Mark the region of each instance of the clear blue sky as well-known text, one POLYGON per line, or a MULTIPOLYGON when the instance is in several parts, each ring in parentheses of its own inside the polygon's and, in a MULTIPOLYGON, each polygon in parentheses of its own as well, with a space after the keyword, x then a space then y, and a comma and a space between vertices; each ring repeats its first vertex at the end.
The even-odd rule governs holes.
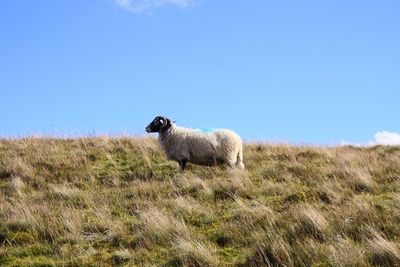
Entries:
POLYGON ((3 0, 0 4, 0 89, 1 95, 0 136, 23 136, 33 134, 114 134, 123 133, 144 134, 144 126, 157 115, 163 114, 177 121, 179 125, 197 128, 210 127, 232 128, 248 140, 321 144, 335 144, 345 140, 351 142, 366 142, 373 139, 375 133, 384 130, 400 133, 400 2, 396 0, 260 1, 160 0, 158 5, 152 0, 133 1, 125 0, 43 0, 39 1, 3 0))

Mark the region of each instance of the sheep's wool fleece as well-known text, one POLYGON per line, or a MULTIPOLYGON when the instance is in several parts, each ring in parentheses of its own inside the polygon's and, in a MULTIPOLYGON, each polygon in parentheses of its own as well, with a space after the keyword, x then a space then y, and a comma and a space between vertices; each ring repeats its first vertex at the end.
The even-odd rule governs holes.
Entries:
POLYGON ((168 159, 178 161, 186 159, 190 162, 202 164, 212 163, 216 161, 221 161, 234 163, 237 159, 238 154, 242 149, 242 139, 234 132, 227 129, 217 129, 213 131, 207 132, 199 130, 179 127, 174 124, 165 132, 161 132, 158 138, 161 146, 167 156, 168 159))

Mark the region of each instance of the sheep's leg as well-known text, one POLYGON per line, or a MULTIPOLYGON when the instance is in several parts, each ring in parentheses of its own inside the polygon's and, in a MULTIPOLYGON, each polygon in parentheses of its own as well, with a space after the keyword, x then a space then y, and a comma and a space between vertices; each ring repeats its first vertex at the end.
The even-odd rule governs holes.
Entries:
POLYGON ((243 153, 242 149, 241 149, 238 154, 237 159, 236 165, 241 169, 245 169, 245 167, 243 163, 243 153))
POLYGON ((180 172, 183 173, 186 165, 187 161, 185 158, 184 160, 180 160, 179 162, 180 172))
POLYGON ((233 160, 228 160, 227 162, 229 167, 233 169, 235 166, 235 161, 233 160))

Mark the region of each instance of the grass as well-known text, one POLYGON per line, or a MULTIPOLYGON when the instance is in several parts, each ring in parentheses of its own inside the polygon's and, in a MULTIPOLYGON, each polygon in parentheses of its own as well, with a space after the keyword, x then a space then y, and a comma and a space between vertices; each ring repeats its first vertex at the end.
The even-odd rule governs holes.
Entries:
POLYGON ((245 144, 245 157, 246 171, 242 172, 221 167, 201 167, 188 164, 186 174, 177 174, 177 163, 167 161, 155 139, 98 137, 75 139, 33 138, 0 140, 0 266, 400 266, 400 148, 379 146, 367 148, 345 146, 328 148, 301 146, 254 144, 245 144))

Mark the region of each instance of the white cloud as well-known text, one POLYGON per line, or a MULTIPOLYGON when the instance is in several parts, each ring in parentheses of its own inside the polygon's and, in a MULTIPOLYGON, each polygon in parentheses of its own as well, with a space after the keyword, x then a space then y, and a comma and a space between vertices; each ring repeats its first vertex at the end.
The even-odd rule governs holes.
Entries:
POLYGON ((354 143, 343 140, 339 143, 339 146, 354 146, 359 147, 366 146, 360 143, 354 143))
POLYGON ((117 5, 130 11, 137 14, 145 13, 149 13, 152 10, 159 7, 168 5, 175 6, 181 8, 186 8, 192 5, 194 5, 193 4, 195 0, 114 0, 117 5))
POLYGON ((380 131, 382 132, 377 132, 374 137, 375 137, 375 140, 368 143, 368 145, 400 145, 400 134, 386 131, 380 131))
POLYGON ((400 146, 400 134, 386 131, 379 131, 381 132, 377 132, 374 136, 374 140, 363 144, 364 143, 353 143, 345 141, 340 142, 342 143, 339 144, 343 146, 347 145, 351 145, 360 147, 367 146, 381 145, 396 146, 400 146))

